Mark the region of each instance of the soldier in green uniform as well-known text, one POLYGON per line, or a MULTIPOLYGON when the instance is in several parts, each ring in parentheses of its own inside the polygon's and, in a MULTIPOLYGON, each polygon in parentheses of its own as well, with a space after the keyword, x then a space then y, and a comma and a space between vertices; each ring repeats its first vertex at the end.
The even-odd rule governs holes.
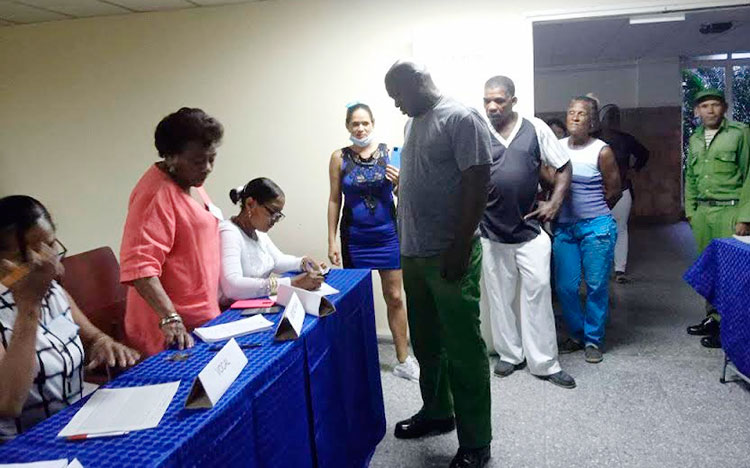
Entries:
MULTIPOLYGON (((706 88, 695 95, 695 109, 702 122, 690 138, 687 167, 685 177, 685 211, 701 253, 712 239, 740 235, 750 235, 750 130, 746 124, 727 120, 724 115, 727 107, 722 91, 706 88)), ((703 347, 716 348, 721 346, 719 335, 719 316, 717 311, 707 303, 707 316, 702 322, 687 329, 690 335, 706 335, 700 340, 703 347)))

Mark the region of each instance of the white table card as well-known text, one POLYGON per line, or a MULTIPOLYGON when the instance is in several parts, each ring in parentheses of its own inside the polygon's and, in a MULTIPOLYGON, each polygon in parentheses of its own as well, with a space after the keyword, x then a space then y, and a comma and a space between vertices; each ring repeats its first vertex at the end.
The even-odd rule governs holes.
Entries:
POLYGON ((213 408, 230 386, 234 382, 249 361, 235 340, 231 339, 204 368, 193 383, 185 404, 186 409, 196 409, 213 408))
POLYGON ((291 292, 291 296, 287 302, 285 309, 276 328, 275 337, 277 341, 296 340, 300 335, 304 321, 305 311, 299 298, 295 292, 291 292))
POLYGON ((319 317, 323 317, 331 314, 335 312, 335 308, 331 302, 323 295, 315 291, 309 291, 284 284, 278 286, 278 293, 276 303, 283 305, 288 305, 293 295, 297 295, 303 307, 304 311, 308 314, 319 317))

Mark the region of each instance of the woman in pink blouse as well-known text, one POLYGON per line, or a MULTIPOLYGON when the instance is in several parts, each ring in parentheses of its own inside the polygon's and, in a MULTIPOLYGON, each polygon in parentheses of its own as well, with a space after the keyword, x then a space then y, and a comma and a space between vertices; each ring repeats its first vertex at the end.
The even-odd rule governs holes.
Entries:
POLYGON ((222 218, 219 209, 212 203, 202 186, 213 168, 217 147, 223 136, 223 126, 200 109, 182 108, 162 119, 155 130, 155 145, 163 161, 153 164, 141 178, 131 194, 121 247, 121 281, 129 286, 125 319, 126 342, 145 355, 153 355, 172 345, 182 349, 193 346, 190 331, 220 314, 217 299, 220 265, 218 221, 222 218))

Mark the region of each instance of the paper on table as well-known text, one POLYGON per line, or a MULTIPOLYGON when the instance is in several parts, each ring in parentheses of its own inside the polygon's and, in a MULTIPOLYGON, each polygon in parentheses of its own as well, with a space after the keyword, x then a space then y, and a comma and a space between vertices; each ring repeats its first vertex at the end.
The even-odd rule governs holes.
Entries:
POLYGON ((25 463, 0 464, 0 468, 83 468, 83 467, 76 457, 72 462, 68 463, 68 459, 63 459, 25 463))
POLYGON ((179 387, 179 381, 169 383, 136 387, 109 389, 101 389, 94 393, 91 397, 64 428, 59 432, 58 437, 66 437, 84 434, 96 434, 112 432, 142 430, 157 427, 179 387))
POLYGON ((24 463, 0 464, 0 468, 65 468, 69 467, 67 459, 59 459, 57 460, 43 461, 24 463))
POLYGON ((319 289, 309 292, 322 296, 326 296, 336 294, 338 294, 340 291, 334 288, 327 283, 323 282, 319 289))
POLYGON ((219 325, 207 327, 202 327, 194 329, 195 334, 199 336, 204 342, 212 342, 221 341, 240 336, 271 329, 274 323, 266 319, 261 315, 256 315, 249 318, 239 320, 219 325))

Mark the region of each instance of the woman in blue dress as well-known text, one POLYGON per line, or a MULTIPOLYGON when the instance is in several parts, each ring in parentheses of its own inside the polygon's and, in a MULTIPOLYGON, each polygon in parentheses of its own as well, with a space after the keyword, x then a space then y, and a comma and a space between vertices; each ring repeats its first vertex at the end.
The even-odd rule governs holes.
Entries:
POLYGON ((398 176, 398 169, 389 164, 389 150, 386 144, 373 140, 374 119, 370 107, 362 103, 347 106, 346 127, 350 134, 351 145, 337 150, 332 154, 329 167, 330 185, 330 195, 328 209, 328 255, 332 264, 346 268, 358 268, 378 270, 381 278, 383 294, 387 307, 388 322, 394 341, 398 362, 393 371, 394 375, 411 380, 418 380, 419 370, 417 363, 408 353, 406 311, 402 294, 402 277, 393 192, 398 176), (341 249, 336 242, 336 232, 340 220, 341 249))

